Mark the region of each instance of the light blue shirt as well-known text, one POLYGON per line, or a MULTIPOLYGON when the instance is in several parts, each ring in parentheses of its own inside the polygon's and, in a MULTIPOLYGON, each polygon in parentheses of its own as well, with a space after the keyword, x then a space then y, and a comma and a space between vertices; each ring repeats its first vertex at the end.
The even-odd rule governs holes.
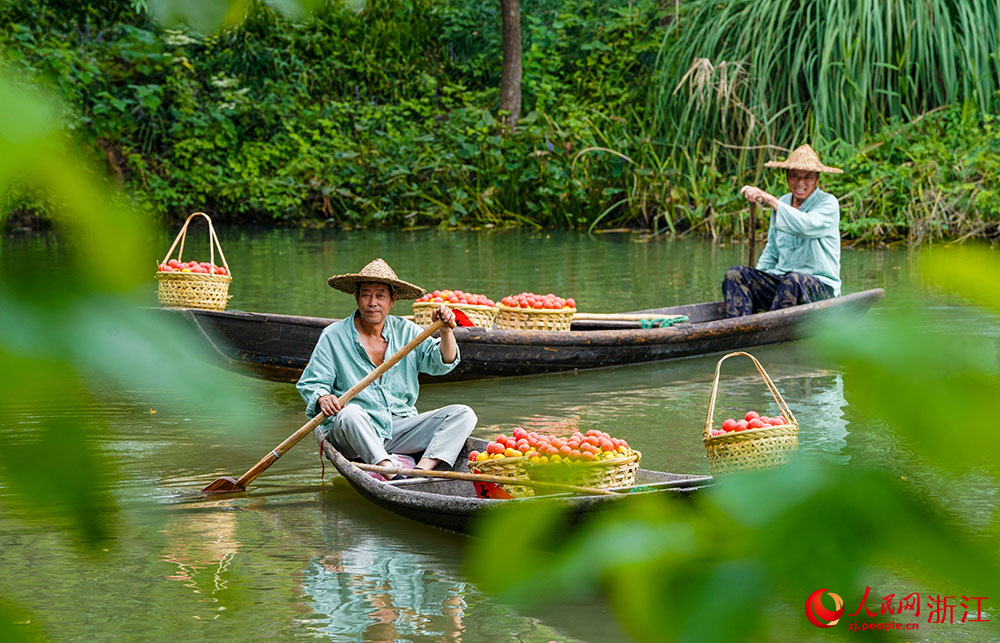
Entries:
MULTIPOLYGON (((311 418, 320 413, 318 398, 329 393, 339 397, 376 368, 360 341, 354 322, 355 314, 331 324, 323 330, 309 361, 297 384, 297 389, 306 403, 306 415, 311 418)), ((418 374, 442 375, 451 371, 460 361, 459 354, 451 364, 444 364, 440 350, 440 338, 431 337, 424 341, 398 363, 354 397, 348 404, 357 404, 368 412, 380 436, 384 439, 391 437, 391 416, 409 417, 417 414, 415 406, 419 391, 418 374)), ((388 342, 385 357, 389 358, 424 330, 420 326, 400 317, 388 315, 381 335, 388 342)), ((323 422, 325 432, 330 418, 323 422)))
POLYGON ((832 288, 834 296, 839 296, 841 291, 840 268, 840 234, 839 227, 840 209, 836 197, 817 188, 803 202, 798 210, 791 206, 791 192, 779 198, 779 204, 772 216, 765 247, 757 263, 756 269, 777 275, 782 275, 789 272, 801 272, 811 275, 832 288))

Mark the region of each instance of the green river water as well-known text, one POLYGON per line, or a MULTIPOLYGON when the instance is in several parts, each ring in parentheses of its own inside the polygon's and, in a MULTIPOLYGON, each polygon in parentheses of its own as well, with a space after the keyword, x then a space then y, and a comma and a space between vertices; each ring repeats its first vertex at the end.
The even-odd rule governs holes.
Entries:
MULTIPOLYGON (((54 640, 210 640, 319 638, 340 641, 614 641, 623 638, 606 603, 551 605, 522 613, 498 603, 469 582, 465 566, 487 563, 464 560, 465 538, 402 520, 366 503, 327 467, 325 483, 315 445, 309 438, 269 469, 243 498, 207 499, 192 493, 221 474, 239 475, 304 422, 303 407, 293 385, 241 378, 241 392, 262 409, 258 420, 225 433, 207 429, 230 422, 213 409, 190 408, 156 390, 110 390, 83 408, 61 409, 48 390, 0 413, 5 441, 31 438, 31 428, 53 416, 93 418, 110 429, 101 444, 119 468, 111 490, 121 504, 114 540, 92 552, 84 551, 0 487, 0 574, 3 597, 17 604, 54 640)), ((745 261, 745 246, 694 240, 649 240, 634 234, 585 235, 567 232, 344 232, 223 228, 219 234, 233 275, 230 309, 335 317, 351 312, 354 300, 325 286, 329 274, 355 271, 377 255, 387 259, 402 278, 430 289, 455 287, 497 298, 524 290, 574 296, 582 311, 611 312, 718 299, 720 277, 728 266, 745 261)), ((418 407, 423 410, 458 401, 473 406, 481 422, 475 435, 486 438, 522 425, 560 433, 600 428, 625 437, 642 451, 646 468, 707 474, 708 468, 700 438, 717 355, 675 361, 575 373, 423 386, 418 407)), ((754 349, 801 422, 800 448, 847 465, 858 456, 892 465, 904 456, 880 428, 853 418, 843 375, 817 362, 802 342, 754 349)), ((900 302, 898 291, 912 269, 907 249, 844 249, 842 267, 846 292, 882 286, 888 295, 868 314, 875 318, 900 302)), ((720 396, 718 421, 740 409, 776 410, 751 366, 730 360, 720 396)), ((50 249, 53 239, 43 235, 3 240, 4 260, 35 256, 50 249)), ((957 317, 947 303, 934 303, 934 313, 949 327, 999 337, 1000 332, 957 317)), ((964 511, 973 522, 996 506, 992 495, 980 502, 964 496, 964 511)), ((208 260, 204 245, 195 239, 184 257, 208 260)), ((158 245, 166 250, 173 235, 165 232, 158 245)), ((155 305, 155 285, 150 278, 149 303, 155 305)), ((393 312, 410 313, 404 301, 393 312)))

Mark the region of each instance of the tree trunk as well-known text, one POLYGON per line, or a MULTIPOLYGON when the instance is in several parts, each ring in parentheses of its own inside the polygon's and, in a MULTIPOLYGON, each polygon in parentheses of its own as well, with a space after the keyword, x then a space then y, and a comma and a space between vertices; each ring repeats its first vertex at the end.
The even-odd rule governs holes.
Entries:
POLYGON ((520 7, 519 0, 501 0, 502 16, 502 37, 503 45, 502 52, 503 58, 500 91, 500 109, 505 113, 501 119, 509 132, 513 130, 519 118, 521 110, 521 81, 522 73, 520 7))

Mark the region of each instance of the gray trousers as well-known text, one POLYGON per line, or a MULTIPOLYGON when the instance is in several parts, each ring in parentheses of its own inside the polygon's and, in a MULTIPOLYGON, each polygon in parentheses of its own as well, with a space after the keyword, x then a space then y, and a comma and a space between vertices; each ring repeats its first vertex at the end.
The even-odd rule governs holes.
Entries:
MULTIPOLYGON (((357 404, 348 404, 332 419, 329 431, 325 437, 348 459, 359 458, 368 464, 375 464, 389 458, 389 453, 414 454, 423 453, 423 457, 434 458, 453 466, 458 455, 475 426, 478 419, 473 410, 465 405, 455 404, 409 417, 392 416, 392 435, 385 441, 378 435, 368 413, 357 404)), ((315 430, 318 440, 322 439, 321 427, 315 430)))

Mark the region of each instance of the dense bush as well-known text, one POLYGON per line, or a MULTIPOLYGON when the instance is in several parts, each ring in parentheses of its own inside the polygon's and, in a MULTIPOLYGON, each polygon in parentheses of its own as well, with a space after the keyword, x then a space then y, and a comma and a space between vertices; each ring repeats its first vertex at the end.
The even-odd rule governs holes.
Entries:
POLYGON ((500 57, 499 17, 495 8, 477 3, 383 0, 356 13, 338 3, 326 3, 302 23, 291 23, 258 4, 239 26, 207 37, 188 31, 161 30, 110 1, 70 15, 42 2, 5 6, 0 21, 12 25, 7 54, 35 74, 48 77, 78 112, 74 128, 107 159, 112 172, 145 197, 155 211, 174 216, 199 208, 240 219, 320 220, 344 225, 444 223, 448 225, 521 222, 537 225, 586 225, 607 199, 630 186, 620 158, 587 154, 574 164, 575 155, 588 146, 618 146, 600 129, 621 119, 615 112, 633 101, 658 47, 654 27, 660 18, 654 1, 610 2, 603 0, 525 3, 525 117, 516 136, 501 138, 495 118, 500 57))
MULTIPOLYGON (((361 226, 372 225, 519 225, 580 227, 640 225, 659 231, 693 230, 714 235, 740 233, 745 210, 735 191, 743 182, 782 178, 733 165, 714 142, 698 140, 683 144, 657 133, 664 116, 651 90, 661 43, 675 33, 673 5, 662 7, 654 0, 522 0, 525 113, 515 134, 502 137, 497 119, 501 57, 499 3, 464 0, 373 0, 365 4, 326 1, 312 14, 294 21, 254 2, 241 24, 210 34, 161 28, 121 0, 69 5, 51 0, 0 3, 0 42, 10 66, 47 81, 67 101, 70 129, 101 167, 155 215, 175 219, 195 209, 233 220, 361 226)), ((859 237, 908 236, 915 221, 927 221, 935 233, 960 234, 967 229, 922 210, 928 201, 906 191, 921 187, 863 144, 857 149, 846 144, 824 147, 828 161, 859 169, 866 183, 896 182, 897 191, 875 195, 853 193, 844 231, 859 237)), ((962 172, 934 172, 956 156, 918 126, 905 131, 924 152, 913 172, 940 183, 941 204, 967 222, 996 219, 995 195, 970 198, 964 191, 970 176, 985 186, 995 180, 996 130, 975 111, 958 119, 960 138, 983 153, 966 156, 962 172)), ((2 213, 45 210, 46 204, 29 192, 0 195, 2 213)), ((873 136, 877 143, 899 129, 895 123, 873 136)))
POLYGON ((844 215, 841 226, 846 235, 867 240, 908 237, 917 242, 939 238, 1000 237, 1000 119, 967 106, 941 109, 904 125, 888 126, 866 141, 849 161, 846 174, 830 176, 828 187, 840 197, 844 215))

